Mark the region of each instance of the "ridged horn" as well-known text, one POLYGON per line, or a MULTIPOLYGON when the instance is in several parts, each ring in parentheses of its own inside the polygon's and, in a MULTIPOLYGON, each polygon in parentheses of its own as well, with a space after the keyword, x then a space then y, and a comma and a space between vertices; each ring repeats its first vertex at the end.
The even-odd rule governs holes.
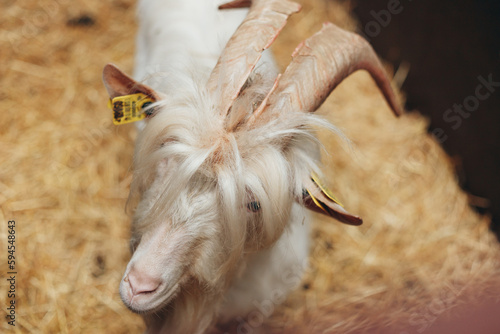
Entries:
POLYGON ((286 0, 253 0, 248 15, 230 39, 222 52, 217 64, 209 77, 207 85, 209 90, 216 96, 219 103, 218 108, 221 114, 226 116, 232 104, 239 94, 246 81, 260 58, 263 51, 270 46, 285 25, 288 18, 291 14, 299 11, 301 7, 296 3, 286 0))
POLYGON ((281 77, 278 78, 274 88, 268 95, 261 106, 257 109, 249 120, 250 124, 264 112, 277 112, 283 109, 291 109, 296 111, 311 112, 317 110, 335 87, 347 77, 354 72, 361 69, 367 70, 375 81, 395 115, 400 116, 402 112, 383 67, 374 51, 368 42, 359 35, 342 29, 331 23, 327 22, 320 31, 300 44, 293 53, 291 62, 281 77))

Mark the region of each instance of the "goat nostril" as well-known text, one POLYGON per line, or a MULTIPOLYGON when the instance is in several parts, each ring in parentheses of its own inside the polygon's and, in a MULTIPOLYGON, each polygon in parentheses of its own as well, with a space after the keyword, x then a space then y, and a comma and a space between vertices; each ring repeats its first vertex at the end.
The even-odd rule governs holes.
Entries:
POLYGON ((131 289, 132 295, 135 296, 141 294, 153 293, 161 285, 161 280, 156 278, 151 277, 143 273, 131 272, 124 278, 124 282, 128 282, 131 289))

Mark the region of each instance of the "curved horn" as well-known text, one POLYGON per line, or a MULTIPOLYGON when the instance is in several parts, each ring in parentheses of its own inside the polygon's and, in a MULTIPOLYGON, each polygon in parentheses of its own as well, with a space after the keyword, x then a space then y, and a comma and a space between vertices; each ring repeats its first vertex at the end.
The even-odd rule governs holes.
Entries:
POLYGON ((218 94, 219 103, 218 107, 222 115, 226 115, 233 102, 237 97, 251 72, 260 58, 263 51, 271 45, 286 23, 287 18, 292 14, 299 11, 301 7, 296 3, 286 0, 253 0, 248 15, 228 42, 208 80, 208 89, 212 92, 218 94))
POLYGON ((364 69, 369 72, 382 92, 394 113, 399 116, 402 112, 383 68, 376 54, 367 41, 358 35, 344 30, 327 21, 320 31, 300 44, 294 52, 292 61, 276 84, 274 88, 268 95, 261 106, 257 109, 249 120, 251 124, 264 110, 271 112, 276 109, 291 108, 298 111, 307 112, 313 112, 321 105, 335 87, 345 78, 357 70, 364 69))

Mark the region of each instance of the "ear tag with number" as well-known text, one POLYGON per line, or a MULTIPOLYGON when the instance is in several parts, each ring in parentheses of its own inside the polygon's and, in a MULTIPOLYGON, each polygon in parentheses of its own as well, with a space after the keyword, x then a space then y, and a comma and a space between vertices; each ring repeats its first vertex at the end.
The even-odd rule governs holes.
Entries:
POLYGON ((304 182, 302 194, 302 202, 307 209, 329 216, 338 220, 343 223, 358 226, 362 224, 363 220, 358 216, 349 213, 326 186, 322 183, 317 175, 311 172, 311 175, 302 182, 304 182))
MULTIPOLYGON (((311 172, 311 178, 314 183, 320 188, 321 192, 325 195, 330 199, 341 206, 344 207, 343 205, 333 194, 324 184, 319 178, 318 175, 313 172, 312 174, 311 172)), ((314 202, 320 207, 321 207, 314 196, 311 193, 311 196, 314 202)))
POLYGON ((149 105, 155 101, 148 96, 142 93, 138 93, 129 95, 119 96, 109 100, 108 107, 113 110, 113 124, 118 125, 139 121, 145 118, 146 116, 142 109, 146 108, 149 105))

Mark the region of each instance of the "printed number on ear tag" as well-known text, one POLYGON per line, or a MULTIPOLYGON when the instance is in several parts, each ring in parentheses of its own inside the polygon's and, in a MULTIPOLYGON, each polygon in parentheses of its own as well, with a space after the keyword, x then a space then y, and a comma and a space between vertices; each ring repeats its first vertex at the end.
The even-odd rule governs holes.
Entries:
POLYGON ((151 98, 146 95, 141 93, 136 94, 120 96, 116 97, 109 101, 108 107, 113 110, 113 122, 115 125, 119 125, 133 122, 143 120, 146 116, 146 114, 142 112, 142 109, 154 102, 151 98))
MULTIPOLYGON (((336 203, 343 207, 343 205, 324 184, 315 173, 311 173, 311 178, 314 183, 319 187, 323 194, 336 203)), ((311 196, 316 204, 316 199, 311 194, 311 196)))

